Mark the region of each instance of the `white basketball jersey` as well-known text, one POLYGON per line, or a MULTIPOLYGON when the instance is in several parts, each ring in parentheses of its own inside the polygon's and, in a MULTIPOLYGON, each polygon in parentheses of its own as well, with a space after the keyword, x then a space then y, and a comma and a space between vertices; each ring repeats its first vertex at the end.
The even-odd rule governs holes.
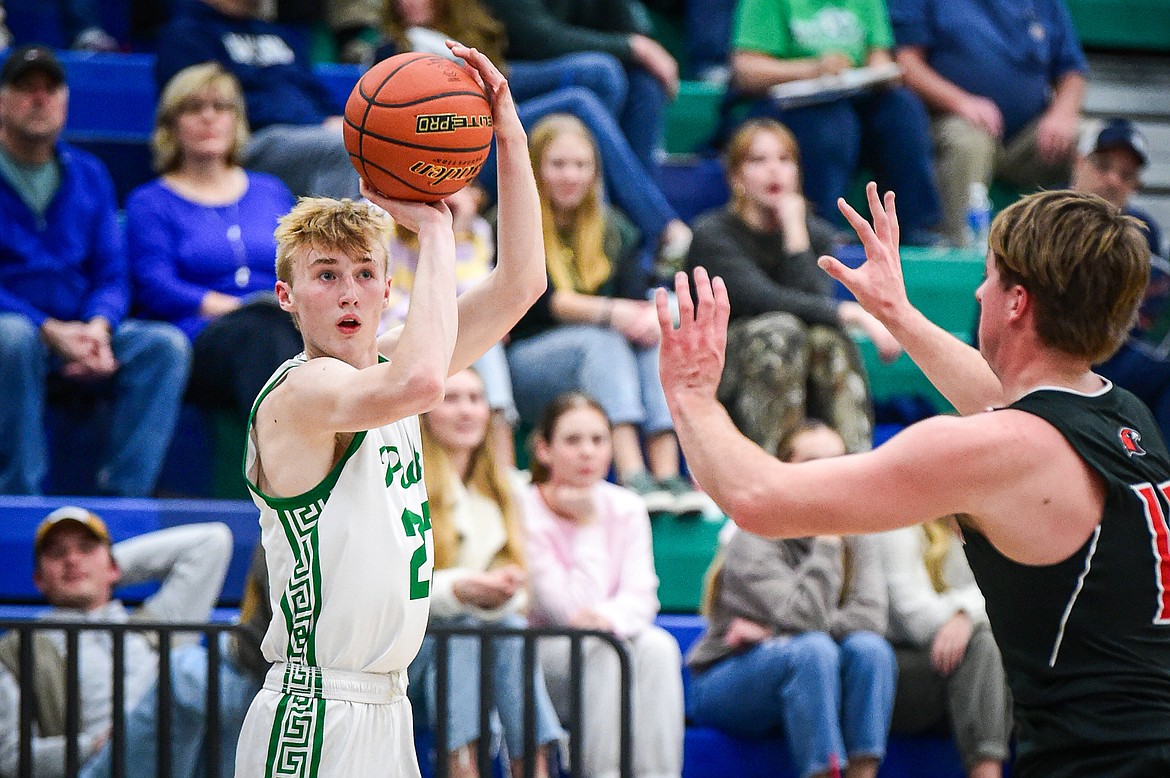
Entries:
POLYGON ((253 424, 256 408, 289 371, 308 362, 304 353, 284 363, 267 383, 252 409, 244 468, 253 499, 260 510, 261 540, 267 557, 273 618, 261 646, 268 661, 352 671, 383 673, 405 669, 418 652, 427 625, 433 556, 429 509, 422 473, 420 430, 417 415, 357 434, 323 482, 299 496, 279 498, 263 494, 256 484, 257 451, 253 424))

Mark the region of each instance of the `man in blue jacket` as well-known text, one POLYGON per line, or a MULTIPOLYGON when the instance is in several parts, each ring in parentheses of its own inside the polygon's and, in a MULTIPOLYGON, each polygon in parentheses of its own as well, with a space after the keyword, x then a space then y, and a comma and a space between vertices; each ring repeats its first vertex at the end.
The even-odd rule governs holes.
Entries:
POLYGON ((240 81, 246 104, 247 116, 253 135, 245 153, 245 167, 279 176, 294 194, 359 199, 359 179, 343 144, 341 108, 314 74, 294 29, 257 18, 260 0, 203 0, 193 3, 160 33, 155 76, 160 89, 183 68, 210 60, 220 63, 240 81))
POLYGON ((0 69, 0 398, 0 493, 39 494, 48 462, 43 416, 47 381, 60 381, 65 391, 75 391, 79 384, 106 383, 113 394, 108 450, 96 474, 98 491, 131 497, 151 494, 174 429, 189 367, 189 348, 183 334, 171 325, 126 320, 129 292, 125 250, 117 218, 115 196, 108 172, 97 158, 59 141, 67 113, 68 91, 61 64, 47 47, 27 46, 13 51, 0 69))

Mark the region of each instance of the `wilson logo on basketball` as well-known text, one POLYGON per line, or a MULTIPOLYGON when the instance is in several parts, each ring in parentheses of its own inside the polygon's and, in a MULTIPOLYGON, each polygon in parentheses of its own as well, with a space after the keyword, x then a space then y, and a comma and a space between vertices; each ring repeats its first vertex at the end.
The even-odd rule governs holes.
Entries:
POLYGON ((482 163, 469 166, 451 166, 422 162, 416 162, 409 167, 410 172, 432 179, 429 186, 436 186, 447 180, 460 180, 469 181, 475 178, 482 168, 482 163))
POLYGON ((443 114, 428 114, 418 115, 416 121, 416 133, 420 134, 453 132, 461 129, 491 127, 493 124, 491 115, 459 115, 451 113, 443 114))
POLYGON ((1140 446, 1141 434, 1137 431, 1128 427, 1124 427, 1119 430, 1119 438, 1126 452, 1128 457, 1139 456, 1144 456, 1147 452, 1140 446))

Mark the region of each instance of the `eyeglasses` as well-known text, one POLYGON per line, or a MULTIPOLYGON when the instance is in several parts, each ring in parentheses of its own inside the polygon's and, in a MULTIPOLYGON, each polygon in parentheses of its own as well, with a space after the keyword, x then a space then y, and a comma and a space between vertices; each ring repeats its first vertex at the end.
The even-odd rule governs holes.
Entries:
POLYGON ((1124 163, 1119 164, 1111 161, 1101 154, 1092 153, 1087 158, 1097 172, 1104 176, 1112 173, 1123 183, 1133 188, 1141 185, 1140 173, 1124 163))
POLYGON ((183 114, 199 114, 209 108, 218 113, 235 113, 237 109, 236 103, 226 100, 212 100, 196 98, 191 98, 180 103, 178 109, 178 113, 183 114))

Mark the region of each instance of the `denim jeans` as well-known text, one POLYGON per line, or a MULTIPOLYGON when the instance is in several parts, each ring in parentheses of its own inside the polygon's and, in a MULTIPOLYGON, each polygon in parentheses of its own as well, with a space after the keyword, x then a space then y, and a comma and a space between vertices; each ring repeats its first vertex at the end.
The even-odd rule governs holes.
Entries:
POLYGON ((938 226, 942 215, 941 200, 935 184, 929 119, 920 99, 903 86, 868 92, 856 97, 788 110, 777 110, 764 100, 756 104, 753 113, 773 116, 791 129, 800 148, 805 194, 814 204, 819 215, 843 226, 847 226, 836 205, 837 198, 844 196, 860 166, 870 166, 881 190, 894 189, 898 198, 898 214, 903 236, 938 226))
MULTIPOLYGON (((207 651, 203 646, 193 645, 177 649, 172 653, 171 774, 176 778, 196 778, 207 774, 204 746, 206 731, 205 705, 207 690, 207 651)), ((220 636, 221 659, 220 670, 220 735, 219 776, 227 778, 234 774, 236 747, 244 718, 253 699, 261 687, 261 680, 239 670, 227 656, 227 634, 220 636)), ((128 714, 126 723, 125 778, 154 778, 157 774, 157 685, 128 714)), ((112 769, 111 747, 108 742, 82 769, 79 778, 110 778, 112 769)))
MULTIPOLYGON (((109 382, 113 395, 108 451, 98 471, 98 491, 121 496, 148 496, 153 490, 176 424, 190 366, 190 345, 184 333, 168 323, 124 320, 113 333, 111 346, 120 367, 109 382)), ((39 494, 48 468, 48 450, 43 426, 48 373, 60 367, 60 360, 50 352, 32 321, 20 314, 0 314, 0 395, 6 399, 0 406, 0 494, 39 494)))
MULTIPOLYGON (((448 686, 448 748, 452 751, 479 739, 480 645, 478 638, 454 637, 449 639, 448 686)), ((519 637, 498 638, 492 642, 494 711, 502 728, 509 759, 515 759, 524 756, 524 690, 526 686, 523 661, 523 642, 519 637)), ((437 647, 435 638, 426 636, 418 654, 408 668, 408 694, 418 715, 425 712, 430 728, 434 729, 436 711, 437 647)), ((561 738, 563 733, 547 691, 540 665, 537 661, 533 667, 535 674, 535 729, 536 743, 542 746, 561 738)), ((439 626, 472 627, 485 623, 471 615, 449 619, 432 619, 432 623, 439 626)), ((502 626, 523 628, 527 623, 518 616, 507 616, 494 623, 502 626)))
POLYGON ((523 420, 534 422, 547 404, 560 394, 574 390, 583 391, 598 400, 613 424, 637 424, 646 435, 674 429, 658 373, 658 347, 644 348, 635 347, 622 335, 614 330, 593 325, 574 324, 557 326, 540 334, 519 340, 509 345, 508 356, 517 407, 523 420))
MULTIPOLYGON (((666 224, 679 217, 656 181, 657 176, 647 169, 632 147, 614 115, 595 93, 582 86, 565 86, 518 102, 518 113, 522 123, 529 131, 545 116, 560 113, 573 115, 584 123, 595 139, 602 162, 601 169, 607 196, 637 227, 647 245, 654 247, 666 224)), ((497 187, 497 176, 494 145, 480 175, 480 182, 492 194, 497 187)))
POLYGON ((486 398, 490 408, 501 413, 510 425, 515 426, 519 418, 516 408, 505 349, 502 342, 497 342, 484 353, 473 365, 484 384, 486 398))
POLYGON ((657 152, 662 144, 667 98, 664 88, 648 71, 637 65, 627 66, 611 55, 603 52, 580 52, 545 60, 509 62, 509 81, 515 100, 519 103, 567 87, 583 87, 597 97, 606 110, 617 122, 635 155, 647 172, 657 179, 657 152))
POLYGON ((893 706, 897 672, 893 649, 883 637, 864 631, 850 634, 839 643, 823 632, 808 632, 789 638, 772 638, 745 652, 727 657, 701 673, 692 676, 688 714, 695 723, 712 726, 741 737, 762 737, 782 727, 796 767, 802 777, 827 770, 835 759, 843 769, 847 757, 884 757, 893 706))

